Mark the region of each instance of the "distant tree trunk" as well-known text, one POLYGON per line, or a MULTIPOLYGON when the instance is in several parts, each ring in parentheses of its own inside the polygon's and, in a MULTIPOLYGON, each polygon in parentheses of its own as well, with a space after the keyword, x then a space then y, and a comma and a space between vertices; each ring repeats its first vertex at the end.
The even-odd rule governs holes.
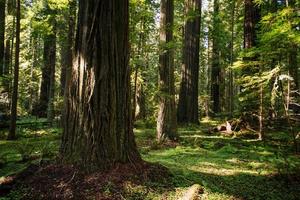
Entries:
POLYGON ((231 37, 230 54, 230 66, 231 66, 229 70, 229 105, 229 109, 230 117, 234 116, 233 115, 234 107, 234 76, 232 68, 234 63, 234 38, 235 34, 234 30, 235 22, 235 15, 236 1, 234 0, 232 2, 231 19, 231 37))
POLYGON ((185 0, 185 11, 186 19, 184 31, 183 57, 182 72, 182 77, 180 91, 178 107, 177 114, 177 118, 179 123, 190 123, 199 124, 199 117, 198 98, 199 66, 200 33, 201 17, 201 0, 185 0))
POLYGON ((211 81, 211 85, 212 83, 211 90, 211 96, 213 104, 213 105, 212 109, 214 114, 218 114, 220 111, 220 88, 221 78, 220 59, 219 40, 218 36, 219 23, 219 0, 214 0, 213 28, 212 43, 212 60, 211 81))
POLYGON ((48 56, 49 56, 47 61, 49 65, 50 73, 49 93, 47 112, 47 118, 50 123, 51 126, 55 115, 54 110, 54 106, 55 88, 55 74, 56 56, 56 22, 54 22, 53 30, 53 34, 51 37, 51 41, 53 42, 50 47, 48 56))
POLYGON ((96 0, 80 0, 79 3, 78 25, 75 43, 75 55, 71 74, 67 76, 67 80, 65 114, 65 121, 61 147, 60 151, 62 158, 65 162, 80 164, 85 167, 102 168, 108 168, 119 162, 123 163, 128 162, 137 162, 140 158, 134 139, 132 121, 130 86, 129 49, 128 25, 129 19, 129 0, 104 0, 100 1, 96 0))
POLYGON ((11 117, 10 128, 7 140, 12 140, 16 139, 16 128, 17 112, 18 92, 19 69, 19 63, 20 43, 20 0, 17 0, 16 19, 16 40, 15 59, 14 77, 13 90, 12 98, 11 113, 11 117))
MULTIPOLYGON (((260 19, 260 9, 258 5, 255 5, 255 1, 253 0, 245 0, 245 6, 244 27, 244 47, 245 49, 249 49, 255 47, 257 42, 257 25, 260 19)), ((263 86, 260 86, 259 91, 259 99, 260 97, 259 104, 258 112, 259 128, 259 139, 263 139, 263 96, 264 98, 263 91, 263 86)), ((257 59, 254 57, 249 58, 245 57, 244 56, 244 60, 249 61, 257 59)), ((248 70, 243 70, 243 75, 247 75, 249 74, 248 70)), ((261 75, 262 69, 259 70, 259 71, 261 75)))
POLYGON ((64 94, 65 89, 66 85, 66 75, 68 70, 69 72, 72 66, 73 56, 73 48, 75 27, 76 21, 75 23, 76 11, 76 1, 72 0, 70 1, 69 2, 69 11, 67 15, 68 28, 67 39, 67 43, 62 45, 61 54, 61 74, 60 81, 61 85, 60 90, 60 95, 63 96, 64 94))
POLYGON ((254 47, 256 45, 257 35, 257 25, 260 19, 260 11, 259 7, 255 5, 254 0, 245 0, 245 9, 244 28, 244 48, 247 49, 254 47))
POLYGON ((174 63, 172 43, 173 39, 174 4, 173 0, 161 0, 160 9, 160 48, 159 65, 159 89, 160 93, 159 110, 157 122, 157 138, 158 142, 162 142, 166 140, 166 139, 175 140, 177 136, 177 122, 176 115, 175 96, 174 73, 174 63))
POLYGON ((135 118, 137 119, 144 120, 146 119, 146 101, 144 92, 143 83, 139 83, 137 87, 136 99, 137 107, 136 114, 135 118))
POLYGON ((49 107, 48 107, 51 103, 52 102, 49 103, 50 98, 52 98, 54 93, 52 95, 52 91, 51 84, 55 83, 54 82, 53 80, 55 73, 56 52, 56 39, 55 28, 53 28, 51 33, 44 38, 44 56, 43 54, 44 60, 44 65, 42 69, 42 79, 40 93, 40 99, 38 111, 38 116, 41 117, 47 117, 47 115, 49 107))
POLYGON ((297 61, 298 47, 299 46, 295 45, 291 47, 290 46, 290 51, 288 57, 289 55, 288 61, 289 59, 289 73, 293 79, 293 83, 295 83, 290 87, 294 90, 298 90, 300 89, 299 85, 298 74, 298 63, 297 61))
POLYGON ((4 49, 5 41, 5 3, 6 5, 5 0, 0 0, 0 78, 4 73, 4 63, 5 63, 4 59, 5 47, 4 49))

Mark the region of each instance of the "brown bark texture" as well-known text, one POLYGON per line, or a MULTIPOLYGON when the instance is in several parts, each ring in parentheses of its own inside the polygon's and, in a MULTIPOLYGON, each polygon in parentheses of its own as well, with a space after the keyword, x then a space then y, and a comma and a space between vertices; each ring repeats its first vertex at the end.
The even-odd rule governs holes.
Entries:
POLYGON ((67 75, 67 85, 65 95, 65 122, 61 148, 60 150, 63 161, 79 164, 83 166, 97 168, 108 168, 117 163, 134 162, 140 159, 134 139, 132 126, 130 92, 130 69, 128 64, 129 58, 128 26, 129 16, 128 10, 129 4, 128 0, 89 0, 91 1, 80 0, 78 18, 74 60, 71 73, 67 75))
POLYGON ((184 32, 183 56, 183 60, 181 76, 181 82, 179 100, 177 114, 177 119, 179 123, 190 123, 199 124, 198 92, 199 72, 199 59, 200 37, 201 13, 201 8, 202 0, 185 0, 185 14, 186 18, 184 32))
POLYGON ((168 139, 172 140, 176 140, 177 124, 176 114, 175 97, 174 72, 174 60, 172 44, 173 38, 173 32, 174 8, 174 4, 173 0, 161 0, 160 9, 160 45, 159 68, 159 91, 160 93, 159 110, 157 122, 157 138, 158 142, 162 142, 168 139))

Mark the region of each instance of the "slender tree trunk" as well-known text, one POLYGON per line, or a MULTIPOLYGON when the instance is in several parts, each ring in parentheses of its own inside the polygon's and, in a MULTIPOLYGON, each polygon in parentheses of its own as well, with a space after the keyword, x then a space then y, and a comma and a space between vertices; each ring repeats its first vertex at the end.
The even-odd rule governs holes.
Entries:
POLYGON ((184 31, 183 58, 180 93, 177 114, 177 118, 179 123, 190 123, 199 124, 198 92, 199 74, 199 60, 200 38, 201 12, 201 8, 202 4, 201 0, 185 0, 185 11, 186 19, 184 31))
POLYGON ((16 19, 16 41, 15 60, 14 76, 13 91, 12 99, 11 112, 11 119, 10 128, 7 140, 12 140, 16 139, 16 128, 17 112, 18 92, 19 69, 19 63, 20 43, 20 0, 17 0, 16 19))
POLYGON ((136 148, 132 127, 132 119, 130 87, 130 69, 128 64, 129 58, 128 24, 129 18, 129 0, 104 0, 100 1, 96 0, 79 0, 79 6, 78 23, 75 45, 75 55, 71 74, 67 76, 67 88, 66 92, 64 128, 60 153, 64 161, 79 164, 86 167, 101 168, 108 168, 119 162, 135 162, 141 159, 136 148))
POLYGON ((0 78, 4 73, 4 66, 5 60, 4 62, 5 45, 5 3, 6 5, 5 0, 0 0, 0 78))
POLYGON ((48 95, 49 95, 48 99, 47 112, 47 118, 50 123, 51 126, 55 115, 54 110, 54 106, 55 88, 55 75, 56 57, 56 22, 54 22, 53 31, 53 35, 51 41, 53 42, 50 47, 48 56, 49 60, 48 61, 50 72, 49 92, 48 95))
POLYGON ((234 34, 235 19, 235 15, 236 1, 234 0, 232 2, 231 20, 231 45, 230 50, 231 48, 230 55, 230 66, 231 66, 229 70, 229 109, 230 117, 234 116, 233 115, 234 107, 234 87, 233 82, 234 78, 233 69, 232 71, 234 60, 234 38, 235 32, 234 34))
POLYGON ((137 89, 136 99, 137 105, 136 119, 145 120, 146 118, 146 100, 144 92, 143 83, 139 83, 137 89))
POLYGON ((161 0, 160 9, 160 44, 159 69, 159 87, 160 95, 159 110, 157 122, 157 138, 158 142, 162 142, 168 139, 175 140, 177 136, 177 122, 176 115, 175 96, 174 73, 174 54, 172 46, 173 36, 174 4, 173 0, 161 0))
POLYGON ((212 83, 211 90, 211 96, 213 104, 213 105, 212 109, 214 114, 218 114, 220 111, 220 89, 221 77, 220 60, 219 39, 218 28, 219 30, 219 0, 214 0, 213 28, 212 43, 212 60, 211 81, 211 85, 212 83))

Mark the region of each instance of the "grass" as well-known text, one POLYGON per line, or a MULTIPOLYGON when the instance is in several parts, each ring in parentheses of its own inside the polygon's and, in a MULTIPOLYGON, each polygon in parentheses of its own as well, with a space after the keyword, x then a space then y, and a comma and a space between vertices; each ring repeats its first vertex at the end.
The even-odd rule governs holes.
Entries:
MULTIPOLYGON (((140 185, 128 186, 128 197, 125 199, 160 199, 165 198, 172 199, 176 199, 189 187, 194 184, 201 184, 204 188, 203 199, 207 199, 211 200, 216 199, 222 200, 227 199, 282 199, 286 200, 299 199, 300 193, 300 186, 299 181, 294 181, 295 175, 300 170, 300 157, 294 154, 289 134, 282 131, 267 133, 268 141, 264 142, 253 139, 230 138, 219 135, 208 135, 205 130, 209 127, 219 123, 216 121, 205 120, 200 127, 196 126, 179 127, 181 142, 176 147, 173 145, 161 146, 155 143, 155 130, 150 128, 147 129, 142 127, 135 129, 136 140, 143 159, 150 162, 158 163, 168 168, 173 175, 170 180, 172 187, 171 189, 151 190, 147 189, 149 185, 157 184, 160 187, 159 183, 151 182, 140 185)), ((59 144, 60 134, 60 130, 56 129, 46 129, 33 132, 29 130, 23 130, 19 133, 25 136, 16 141, 11 142, 5 141, 0 141, 0 149, 1 155, 5 155, 5 163, 0 170, 0 176, 4 177, 24 169, 30 162, 20 162, 26 149, 32 154, 42 155, 44 151, 49 152, 57 153, 59 144), (14 147, 21 146, 25 147, 23 151, 14 147)), ((109 191, 109 184, 106 190, 109 191)))

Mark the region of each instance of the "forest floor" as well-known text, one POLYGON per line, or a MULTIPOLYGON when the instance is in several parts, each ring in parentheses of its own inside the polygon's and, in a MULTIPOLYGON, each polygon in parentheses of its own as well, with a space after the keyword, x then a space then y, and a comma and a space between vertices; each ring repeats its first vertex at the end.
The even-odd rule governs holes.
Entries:
POLYGON ((135 132, 137 144, 143 159, 148 162, 134 166, 130 164, 117 167, 110 171, 85 175, 71 166, 60 166, 51 164, 51 160, 58 152, 61 130, 56 128, 19 129, 20 140, 10 142, 0 139, 0 199, 31 199, 39 197, 43 199, 95 199, 95 195, 99 199, 139 199, 143 200, 152 199, 179 199, 188 188, 195 184, 200 184, 203 188, 203 194, 200 195, 201 199, 217 199, 221 200, 232 199, 277 199, 287 200, 300 199, 300 156, 294 154, 290 135, 284 131, 273 131, 267 133, 265 142, 240 136, 236 137, 225 137, 218 133, 209 135, 206 130, 221 122, 207 120, 201 122, 201 126, 191 126, 179 128, 180 142, 158 145, 155 141, 155 129, 141 125, 137 125, 135 132), (13 185, 13 189, 3 187, 17 174, 25 170, 25 175, 19 176, 17 182, 13 185))

